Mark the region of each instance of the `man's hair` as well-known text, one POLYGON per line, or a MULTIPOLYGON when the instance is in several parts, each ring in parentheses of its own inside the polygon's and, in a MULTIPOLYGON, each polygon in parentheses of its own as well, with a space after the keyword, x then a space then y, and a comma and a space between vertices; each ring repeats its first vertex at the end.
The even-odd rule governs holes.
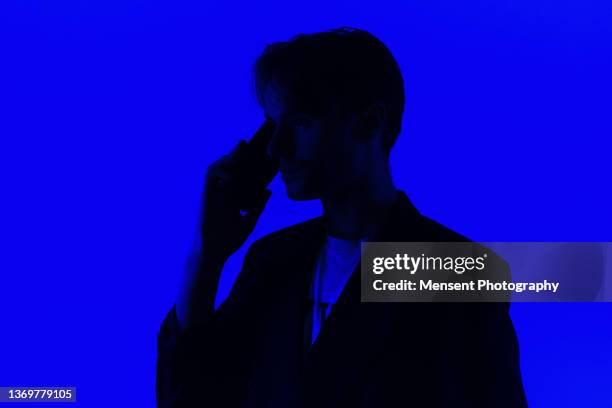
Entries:
POLYGON ((385 107, 386 117, 386 128, 384 134, 383 147, 388 154, 401 130, 402 116, 404 108, 404 83, 398 63, 389 50, 378 38, 363 30, 344 27, 313 34, 300 34, 285 42, 278 42, 266 46, 263 53, 256 61, 254 68, 255 90, 259 102, 263 104, 262 93, 267 83, 274 78, 306 109, 314 113, 319 113, 333 104, 350 111, 357 111, 375 103, 380 103, 385 107))

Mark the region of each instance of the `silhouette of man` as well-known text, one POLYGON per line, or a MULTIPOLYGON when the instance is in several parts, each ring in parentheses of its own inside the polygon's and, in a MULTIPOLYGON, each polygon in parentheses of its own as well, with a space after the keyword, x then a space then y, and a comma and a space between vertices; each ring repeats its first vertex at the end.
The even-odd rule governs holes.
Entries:
POLYGON ((434 242, 469 241, 464 237, 421 215, 394 185, 389 168, 389 153, 400 131, 404 102, 404 84, 397 62, 383 43, 366 31, 346 28, 297 37, 267 46, 254 68, 257 96, 273 133, 267 149, 270 156, 276 159, 289 197, 295 200, 321 200, 324 215, 271 234, 255 242, 248 251, 241 272, 227 300, 215 311, 214 302, 221 270, 227 258, 239 248, 252 231, 270 193, 262 191, 252 212, 242 213, 238 202, 241 172, 240 157, 247 145, 243 142, 208 168, 202 211, 201 238, 192 268, 188 268, 181 294, 163 322, 159 336, 157 393, 159 407, 526 407, 520 374, 517 342, 506 303, 360 303, 359 275, 360 241, 434 242))

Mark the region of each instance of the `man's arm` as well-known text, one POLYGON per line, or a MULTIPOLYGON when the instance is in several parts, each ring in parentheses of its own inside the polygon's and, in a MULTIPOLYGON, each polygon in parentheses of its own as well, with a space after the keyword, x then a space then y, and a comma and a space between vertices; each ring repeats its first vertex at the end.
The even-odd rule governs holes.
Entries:
POLYGON ((253 230, 270 194, 269 190, 251 191, 250 201, 254 204, 247 214, 241 211, 241 200, 244 196, 244 189, 249 188, 244 164, 247 143, 241 142, 232 152, 213 163, 207 170, 201 213, 200 240, 197 244, 193 256, 187 266, 178 299, 164 320, 158 338, 157 396, 158 406, 172 408, 196 405, 198 401, 205 401, 210 406, 232 406, 231 399, 237 400, 243 395, 254 336, 255 321, 258 316, 255 295, 263 281, 253 270, 253 246, 245 259, 242 270, 229 299, 215 312, 214 303, 223 266, 228 258, 242 245, 253 230))
POLYGON ((258 285, 263 283, 253 259, 253 247, 251 247, 245 259, 242 270, 228 299, 214 312, 207 314, 206 320, 201 320, 199 325, 186 331, 182 329, 174 307, 169 311, 162 325, 158 338, 157 382, 156 387, 158 406, 170 408, 197 406, 198 402, 207 406, 225 406, 230 407, 236 405, 245 395, 248 375, 251 365, 256 335, 257 321, 259 314, 259 303, 255 294, 259 292, 258 285))

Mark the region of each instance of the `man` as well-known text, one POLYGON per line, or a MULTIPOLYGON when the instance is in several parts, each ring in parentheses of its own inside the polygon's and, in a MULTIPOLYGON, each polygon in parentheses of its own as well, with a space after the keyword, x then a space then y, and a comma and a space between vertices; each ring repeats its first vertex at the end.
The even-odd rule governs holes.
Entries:
POLYGON ((245 177, 241 160, 247 147, 243 141, 233 152, 209 166, 202 210, 201 241, 192 267, 186 275, 184 289, 160 330, 157 393, 159 407, 526 407, 519 369, 518 346, 506 303, 360 303, 359 274, 360 241, 399 241, 433 242, 468 241, 462 236, 419 214, 404 193, 395 188, 389 169, 389 153, 400 131, 404 102, 403 80, 397 63, 383 43, 365 31, 346 28, 298 37, 268 46, 255 65, 256 92, 265 115, 274 130, 268 149, 269 155, 276 159, 289 197, 295 200, 321 199, 324 215, 258 239, 249 249, 242 270, 228 299, 215 311, 214 300, 223 263, 246 241, 270 194, 262 191, 253 201, 258 204, 246 214, 240 210, 240 179, 245 177))

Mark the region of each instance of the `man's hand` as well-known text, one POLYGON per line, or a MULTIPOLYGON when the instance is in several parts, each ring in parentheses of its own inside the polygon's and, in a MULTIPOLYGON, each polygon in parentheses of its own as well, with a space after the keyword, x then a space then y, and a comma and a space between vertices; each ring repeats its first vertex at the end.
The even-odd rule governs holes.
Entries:
POLYGON ((271 194, 270 190, 266 189, 255 192, 249 182, 252 178, 250 174, 259 170, 255 168, 247 168, 249 151, 246 142, 241 141, 231 153, 222 157, 210 165, 207 171, 202 205, 201 224, 202 252, 223 262, 241 246, 252 232, 271 194), (249 204, 249 211, 244 211, 247 195, 249 204))
POLYGON ((258 170, 248 164, 254 162, 247 156, 251 154, 245 141, 241 141, 230 154, 222 157, 210 165, 207 170, 203 195, 200 230, 200 241, 187 265, 181 291, 176 303, 176 312, 182 330, 189 330, 206 320, 214 311, 214 302, 222 268, 227 260, 246 240, 253 230, 271 194, 269 190, 258 187, 253 182, 253 176, 258 170))

